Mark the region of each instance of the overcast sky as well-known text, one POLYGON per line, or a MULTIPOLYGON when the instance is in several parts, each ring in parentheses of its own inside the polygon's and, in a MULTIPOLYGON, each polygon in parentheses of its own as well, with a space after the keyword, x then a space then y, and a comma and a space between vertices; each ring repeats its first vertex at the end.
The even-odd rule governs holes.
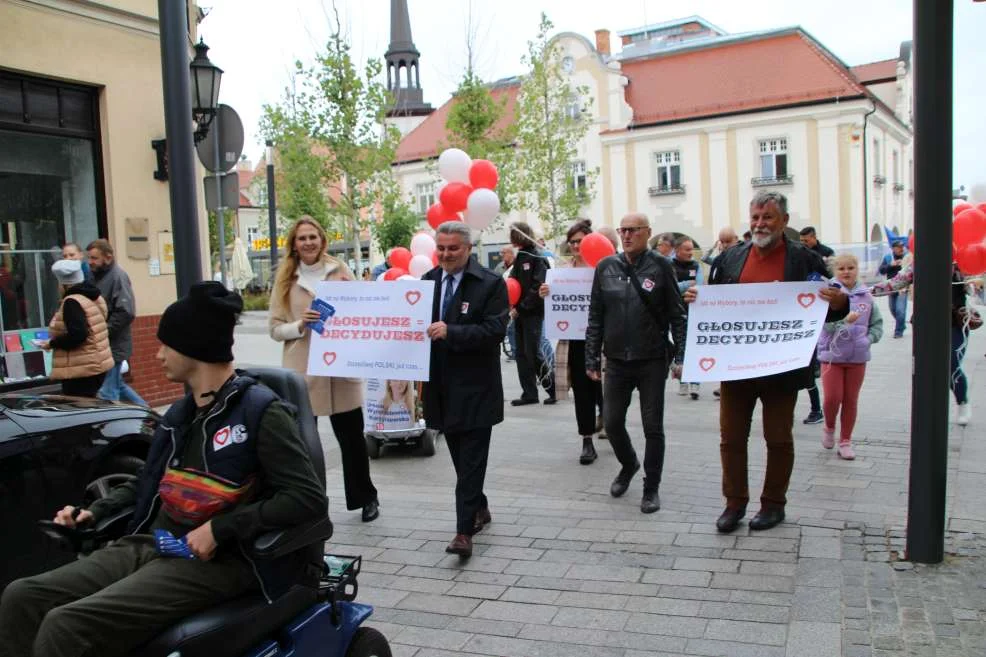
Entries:
MULTIPOLYGON (((692 0, 683 3, 666 0, 613 0, 581 3, 570 0, 470 0, 408 0, 413 39, 421 54, 420 73, 425 100, 437 108, 447 100, 464 71, 469 7, 476 30, 476 69, 486 81, 523 73, 520 59, 537 30, 540 10, 546 12, 558 31, 575 31, 593 40, 595 29, 606 28, 612 30, 614 50, 618 48, 617 31, 697 14, 726 31, 735 33, 799 25, 849 65, 897 57, 901 41, 913 38, 910 0, 829 0, 825 2, 798 0, 692 0)), ((327 40, 332 0, 199 0, 209 12, 199 31, 211 49, 210 58, 225 71, 220 100, 236 109, 243 120, 248 141, 245 151, 255 162, 263 151, 256 130, 262 104, 280 100, 295 59, 309 61, 327 40)), ((981 77, 986 55, 986 3, 955 0, 955 184, 971 185, 986 180, 986 122, 982 119, 986 100, 986 85, 981 77)), ((382 57, 389 43, 389 0, 336 0, 344 31, 348 33, 356 58, 382 57)))

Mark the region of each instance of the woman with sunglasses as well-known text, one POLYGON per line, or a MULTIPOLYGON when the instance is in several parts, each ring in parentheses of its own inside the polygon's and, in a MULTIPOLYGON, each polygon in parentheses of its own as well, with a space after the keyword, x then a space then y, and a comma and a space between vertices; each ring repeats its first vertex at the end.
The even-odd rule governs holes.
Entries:
MULTIPOLYGON (((603 439, 601 418, 603 398, 601 382, 589 379, 586 373, 585 360, 585 340, 560 340, 555 352, 555 384, 557 397, 564 398, 570 385, 573 392, 578 432, 582 438, 582 450, 579 460, 582 465, 592 464, 598 458, 593 442, 593 435, 598 432, 603 439)), ((570 261, 560 264, 559 267, 590 267, 580 255, 580 248, 583 238, 592 232, 591 223, 589 219, 579 219, 567 231, 567 245, 571 257, 570 261)), ((539 295, 544 299, 551 292, 548 284, 542 284, 539 289, 539 295)))

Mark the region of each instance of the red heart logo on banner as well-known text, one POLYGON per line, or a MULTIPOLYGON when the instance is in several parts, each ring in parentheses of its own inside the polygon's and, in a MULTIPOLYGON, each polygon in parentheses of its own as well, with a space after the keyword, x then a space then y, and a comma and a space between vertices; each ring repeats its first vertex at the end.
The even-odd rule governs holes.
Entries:
POLYGON ((335 361, 338 355, 334 352, 324 352, 323 355, 323 360, 327 366, 331 366, 335 361))
POLYGON ((708 372, 715 366, 716 362, 715 358, 706 357, 699 360, 699 366, 704 372, 708 372))
POLYGON ((567 331, 569 327, 569 322, 563 320, 561 321, 556 322, 556 327, 563 332, 567 331))
POLYGON ((407 301, 410 305, 414 305, 420 300, 421 296, 421 292, 416 290, 412 290, 405 293, 405 297, 407 301))
POLYGON ((809 293, 803 293, 798 295, 797 301, 802 307, 806 309, 810 307, 815 302, 816 298, 815 294, 809 293))

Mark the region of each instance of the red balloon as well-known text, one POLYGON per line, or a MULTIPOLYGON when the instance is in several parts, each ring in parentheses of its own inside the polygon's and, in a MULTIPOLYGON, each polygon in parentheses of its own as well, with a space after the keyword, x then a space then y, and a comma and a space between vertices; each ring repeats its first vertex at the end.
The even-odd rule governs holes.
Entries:
POLYGON ((450 182, 440 191, 440 202, 449 212, 459 212, 466 209, 469 196, 473 190, 471 186, 464 183, 456 182, 450 182))
POLYGON ((953 217, 957 217, 960 213, 966 210, 974 208, 974 206, 969 203, 965 202, 960 202, 953 207, 953 217))
POLYGON ((985 214, 986 214, 986 202, 982 202, 984 203, 980 203, 976 206, 976 210, 977 209, 985 214))
POLYGON ((496 167, 492 162, 482 159, 473 160, 469 172, 469 176, 470 182, 473 188, 484 188, 494 190, 498 182, 498 172, 496 167))
POLYGON ((954 220, 953 225, 953 240, 960 248, 981 243, 986 237, 986 214, 974 208, 970 207, 957 215, 954 220))
POLYGON ((394 247, 388 255, 387 260, 391 267, 404 270, 407 270, 412 256, 411 252, 406 247, 394 247))
POLYGON ((590 233, 583 238, 580 247, 580 254, 583 260, 592 267, 595 267, 599 261, 608 256, 615 254, 615 249, 610 241, 600 233, 590 233))
POLYGON ((977 275, 986 272, 986 243, 979 243, 966 246, 958 251, 955 255, 955 261, 958 265, 962 273, 966 275, 977 275))
POLYGON ((519 301, 521 297, 522 291, 521 285, 517 279, 513 278, 508 278, 506 282, 508 294, 508 301, 511 306, 515 306, 519 301))
POLYGON ((406 269, 397 267, 392 267, 384 272, 383 280, 388 281, 392 281, 396 280, 400 277, 408 274, 408 271, 406 269))
POLYGON ((462 219, 457 212, 453 212, 449 210, 440 202, 436 202, 429 207, 426 214, 427 222, 433 229, 437 229, 441 224, 450 221, 458 221, 462 219))

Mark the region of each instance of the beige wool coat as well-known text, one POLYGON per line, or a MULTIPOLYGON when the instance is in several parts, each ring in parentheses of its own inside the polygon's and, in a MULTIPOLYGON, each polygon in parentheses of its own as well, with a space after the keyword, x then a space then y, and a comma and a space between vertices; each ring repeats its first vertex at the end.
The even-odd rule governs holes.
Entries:
MULTIPOLYGON (((313 413, 317 416, 326 416, 361 408, 363 401, 363 380, 354 378, 307 376, 307 370, 311 331, 300 319, 304 311, 309 308, 315 297, 315 291, 301 284, 296 270, 294 283, 290 289, 287 307, 277 295, 272 295, 270 304, 269 321, 270 334, 274 340, 283 342, 282 366, 294 370, 305 377, 313 413)), ((323 281, 354 281, 355 277, 345 263, 331 256, 324 255, 325 272, 323 281)))

